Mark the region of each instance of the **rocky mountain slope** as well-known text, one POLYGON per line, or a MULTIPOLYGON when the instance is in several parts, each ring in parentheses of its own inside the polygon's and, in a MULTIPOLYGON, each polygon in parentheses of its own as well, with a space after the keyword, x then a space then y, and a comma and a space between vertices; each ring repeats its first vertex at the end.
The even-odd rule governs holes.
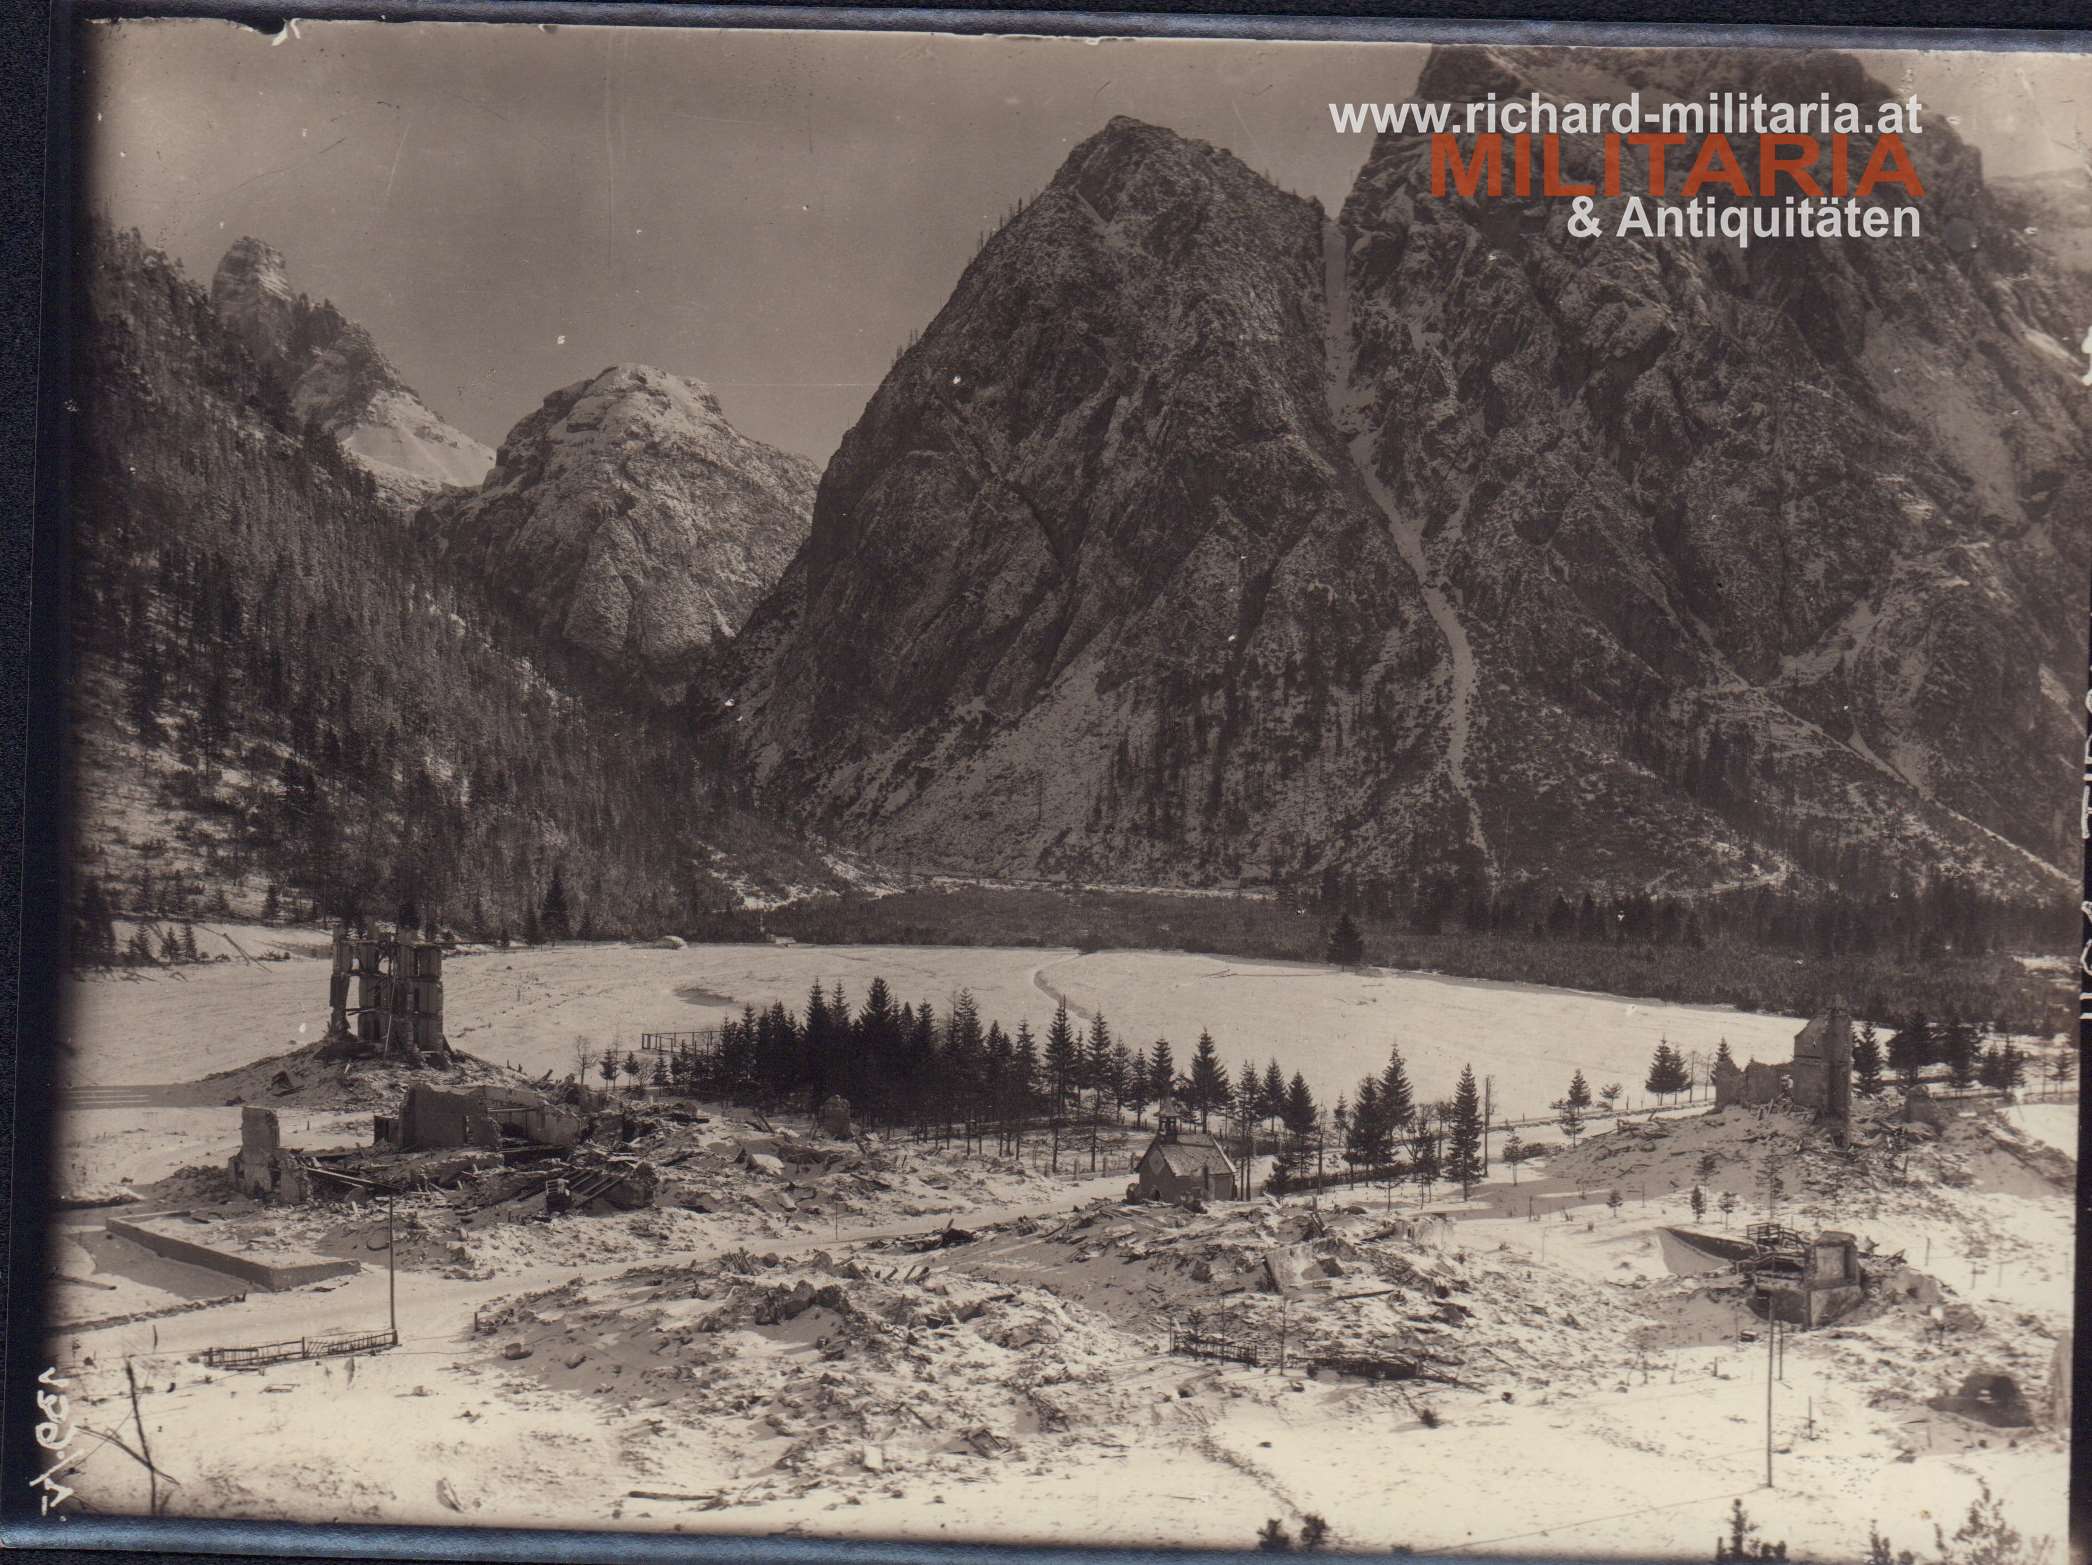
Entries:
POLYGON ((2023 237, 2087 287, 2092 287, 2092 171, 2075 167, 1992 181, 1991 189, 2004 213, 2020 227, 2023 237))
MULTIPOLYGON (((2075 291, 2047 269, 1985 190, 1978 157, 1941 124, 1923 134, 1924 238, 1898 241, 1686 243, 1567 236, 1564 204, 1430 199, 1426 146, 1413 137, 1381 140, 1343 212, 1345 279, 1358 346, 1353 372, 1373 463, 1400 509, 1424 520, 1430 562, 1463 607, 1482 670, 1487 827, 1518 858, 1545 853, 1558 823, 1525 805, 1576 786, 1549 753, 1612 740, 1615 753, 1818 866, 1833 840, 1910 872, 1959 863, 2028 892, 2058 891, 2075 846, 2059 771, 2075 744, 2088 544, 2085 404, 2066 342, 2081 330, 2075 291)), ((1873 102, 1889 95, 1843 56, 1625 53, 1609 62, 1617 84, 1691 97, 1728 89, 1873 102)), ((1435 54, 1418 95, 1460 101, 1490 92, 1592 92, 1592 72, 1555 52, 1435 54)), ((1569 142, 1568 177, 1595 178, 1603 156, 1595 140, 1569 142)))
POLYGON ((510 432, 486 481, 471 495, 445 497, 430 508, 434 532, 455 566, 493 584, 539 627, 604 670, 672 701, 679 697, 696 652, 739 625, 762 593, 775 583, 806 536, 818 472, 809 460, 749 439, 729 424, 713 394, 699 383, 645 366, 620 365, 554 393, 510 432))
POLYGON ((1328 415, 1323 377, 1320 212, 1271 187, 1228 154, 1122 118, 1075 150, 1047 190, 987 244, 942 312, 883 384, 823 475, 810 541, 734 649, 737 728, 765 792, 899 854, 1005 872, 1107 863, 1120 875, 1239 875, 1300 858, 1341 823, 1369 820, 1395 840, 1434 806, 1428 787, 1448 658, 1390 533, 1357 481, 1328 415))
POLYGON ((226 252, 211 281, 211 301, 220 318, 243 343, 300 423, 312 422, 337 439, 357 466, 369 472, 387 498, 409 506, 446 487, 477 485, 492 465, 493 452, 437 417, 404 383, 364 327, 343 318, 330 301, 316 304, 292 289, 283 255, 258 239, 243 236, 226 252))
POLYGON ((396 916, 404 907, 470 934, 694 932, 744 902, 838 884, 824 858, 738 806, 733 782, 699 755, 681 728, 634 702, 421 540, 357 460, 315 423, 297 416, 210 296, 138 235, 93 229, 82 249, 75 343, 71 666, 75 868, 116 910, 167 916, 396 916))
MULTIPOLYGON (((809 542, 710 677, 694 715, 732 734, 770 803, 886 854, 977 870, 1395 884, 1451 874, 1472 889, 1520 881, 1697 889, 1813 877, 1874 894, 1946 869, 2010 897, 2065 897, 2088 539, 2076 291, 2014 230, 1951 129, 1927 126, 1923 238, 1872 242, 1573 239, 1564 202, 1431 199, 1422 140, 1380 137, 1337 221, 1212 148, 1121 118, 1076 149, 1045 191, 986 244, 946 306, 884 382, 822 479, 809 542)), ((1740 84, 1789 98, 1888 96, 1839 55, 1451 51, 1434 54, 1417 97, 1641 88, 1693 96, 1740 84)), ((1599 151, 1571 143, 1571 177, 1599 151)))

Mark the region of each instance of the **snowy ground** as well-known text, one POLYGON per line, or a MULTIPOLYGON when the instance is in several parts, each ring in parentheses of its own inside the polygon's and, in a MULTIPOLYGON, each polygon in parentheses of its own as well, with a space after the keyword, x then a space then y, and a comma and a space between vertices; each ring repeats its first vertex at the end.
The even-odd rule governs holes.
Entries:
MULTIPOLYGON (((999 1264, 995 1243, 938 1254, 921 1283, 865 1282, 923 1264, 868 1236, 784 1244, 776 1289, 804 1276, 915 1325, 866 1342, 832 1311, 707 1333, 728 1278, 674 1256, 631 1273, 628 1262, 543 1267, 532 1274, 458 1283, 418 1278, 400 1291, 402 1350, 372 1358, 215 1377, 185 1357, 203 1344, 368 1323, 382 1307, 383 1276, 370 1272, 338 1288, 85 1334, 73 1354, 96 1428, 123 1411, 113 1361, 130 1351, 157 1390, 144 1404, 156 1447, 171 1452, 178 1512, 354 1521, 546 1525, 802 1535, 1244 1547, 1267 1517, 1325 1516, 1345 1550, 1696 1557, 1739 1496, 1764 1533, 1804 1557, 1858 1558, 1870 1521, 1914 1547, 1988 1483, 2026 1533, 2061 1537, 2067 1458, 2060 1433, 1958 1425, 1918 1400, 1955 1380, 1966 1346, 1932 1344, 1914 1307, 1789 1340, 1774 1392, 1774 1489, 1765 1480, 1766 1354, 1739 1313, 1700 1305, 1662 1263, 1656 1225, 1691 1219, 1677 1197, 1610 1212, 1586 1206, 1565 1222, 1463 1222, 1439 1250, 1395 1245, 1396 1265, 1449 1279, 1495 1345, 1469 1352, 1472 1387, 1390 1384, 1172 1358, 1150 1299, 1183 1273, 1112 1249, 1116 1207, 1103 1207, 1085 1248, 1052 1263, 999 1264)), ((1977 1295, 1979 1311, 2028 1309, 1984 1332, 1979 1352, 2024 1336, 2029 1395, 2043 1395, 2046 1340, 2069 1305, 2056 1290, 1977 1295)), ((115 1450, 98 1450, 81 1475, 97 1505, 137 1504, 142 1474, 115 1450)), ((1272 1220, 1238 1209, 1191 1222, 1256 1247, 1272 1220)), ((1298 1334, 1318 1305, 1305 1296, 1288 1304, 1298 1334)), ((1378 1203, 1370 1201, 1340 1224, 1378 1226, 1378 1203)))
MULTIPOLYGON (((613 1216, 465 1223, 446 1192, 404 1201, 397 1352, 227 1375, 193 1360, 201 1349, 383 1324, 387 1281, 375 1255, 346 1281, 56 1335, 51 1351, 87 1399, 81 1493, 99 1509, 142 1508, 145 1474, 106 1437, 129 1438, 121 1361, 140 1367, 147 1427, 181 1515, 1246 1548, 1267 1518, 1325 1517, 1345 1550, 1701 1556, 1739 1495, 1764 1535, 1806 1558, 1861 1558, 1869 1522, 1923 1552, 1987 1481, 2028 1536, 2063 1537, 2067 1448, 2052 1428, 1989 1429, 1926 1406, 1973 1368, 2003 1368, 2044 1406, 2055 1338, 2071 1324, 2073 1103, 1959 1113, 1900 1177, 1868 1109, 1856 1164, 1795 1121, 1737 1110, 1597 1136, 1473 1193, 1347 1190, 1190 1216, 1118 1207, 1124 1168, 1059 1176, 944 1149, 896 1148, 867 1184, 759 1178, 716 1149, 737 1131, 718 1110, 672 1175, 708 1200, 613 1216), (1739 1229, 1761 1212, 1767 1164, 1785 1170, 1784 1221, 1850 1229, 1883 1256, 1899 1252, 1952 1309, 1947 1328, 1903 1298, 1790 1343, 1773 1399, 1775 1487, 1766 1490, 1763 1331, 1699 1277, 1673 1276, 1659 1228, 1691 1224, 1690 1187, 1738 1201, 1698 1226, 1739 1229), (1228 1366, 1167 1353, 1170 1312, 1213 1306, 1283 1320, 1291 1342, 1395 1339, 1457 1366, 1458 1386, 1228 1366), (1343 1276, 1282 1297, 1261 1289, 1264 1259, 1299 1243, 1311 1209, 1329 1223, 1343 1276), (769 1322, 748 1303, 797 1286, 840 1289, 848 1304, 769 1322), (910 1244, 948 1219, 984 1232, 977 1242, 923 1253, 910 1244), (1414 1225, 1427 1208, 1458 1219, 1447 1229, 1414 1225)), ((1332 1097, 1401 1039, 1424 1094, 1446 1091, 1462 1060, 1545 1099, 1568 1069, 1634 1082, 1654 1041, 1784 1059, 1796 1022, 1503 985, 1164 954, 574 946, 457 957, 445 973, 453 1037, 482 1058, 565 1073, 579 1032, 600 1045, 841 980, 854 1001, 878 973, 906 1000, 972 987, 987 1016, 1044 1023, 1059 993, 1133 1043, 1166 1031, 1183 1055, 1205 1025, 1229 1062, 1276 1052, 1332 1097)), ((208 1186, 238 1137, 238 1114, 203 1077, 312 1038, 323 1024, 324 965, 302 956, 82 981, 75 991, 63 1168, 73 1190, 165 1180, 161 1195, 210 1207, 228 1235, 318 1249, 362 1239, 370 1215, 225 1203, 208 1186)), ((220 1296, 212 1276, 130 1251, 83 1212, 66 1215, 58 1261, 66 1320, 88 1321, 220 1296)), ((292 1145, 367 1142, 370 1108, 289 1100, 282 1123, 292 1145)), ((307 934, 243 930, 240 945, 318 949, 307 934)))
MULTIPOLYGON (((1472 979, 1162 952, 1079 953, 1022 949, 722 945, 666 950, 616 944, 571 944, 454 956, 445 966, 447 1030, 458 1048, 535 1073, 572 1070, 575 1037, 632 1045, 640 1032, 710 1026, 745 1005, 802 1007, 815 982, 860 1003, 873 977, 885 977, 897 1001, 945 1006, 961 987, 972 990, 984 1018, 1043 1029, 1061 998, 1085 1018, 1099 1011, 1129 1048, 1169 1037, 1181 1066, 1202 1030, 1210 1031, 1228 1068, 1277 1056, 1328 1102, 1385 1063, 1390 1043, 1400 1041, 1420 1095, 1450 1095, 1463 1063, 1494 1079, 1500 1112, 1541 1114, 1579 1068, 1594 1086, 1620 1080, 1634 1099, 1659 1040, 1710 1060, 1723 1039, 1738 1059, 1787 1059, 1801 1020, 1472 979)), ((68 1076, 77 1085, 109 1086, 186 1081, 316 1037, 325 1029, 326 982, 315 963, 240 961, 83 979, 75 985, 68 1076)), ((325 947, 318 931, 230 929, 250 952, 269 944, 319 955, 325 947)), ((197 925, 199 946, 227 950, 213 926, 197 925)))
POLYGON ((2074 1103, 2036 1103, 2015 1105, 2005 1111, 2007 1121, 2026 1135, 2073 1158, 2078 1154, 2078 1106, 2074 1103))

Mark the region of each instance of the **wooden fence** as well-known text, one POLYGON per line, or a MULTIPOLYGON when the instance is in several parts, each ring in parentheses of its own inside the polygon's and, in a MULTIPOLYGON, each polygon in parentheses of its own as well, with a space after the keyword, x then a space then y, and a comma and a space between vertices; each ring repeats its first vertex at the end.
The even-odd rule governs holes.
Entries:
POLYGON ((719 1035, 717 1027, 703 1030, 679 1031, 649 1031, 641 1033, 638 1052, 650 1055, 673 1055, 686 1050, 702 1055, 709 1056, 718 1053, 719 1035))
POLYGON ((331 1334, 261 1345, 206 1348, 203 1356, 206 1366, 238 1369, 259 1367, 296 1360, 370 1353, 398 1346, 397 1330, 387 1329, 357 1334, 331 1334))
POLYGON ((1241 1311, 1220 1310, 1210 1312, 1195 1311, 1172 1319, 1170 1329, 1170 1352, 1192 1356, 1234 1362, 1254 1367, 1277 1360, 1268 1340, 1268 1334, 1255 1328, 1241 1311))

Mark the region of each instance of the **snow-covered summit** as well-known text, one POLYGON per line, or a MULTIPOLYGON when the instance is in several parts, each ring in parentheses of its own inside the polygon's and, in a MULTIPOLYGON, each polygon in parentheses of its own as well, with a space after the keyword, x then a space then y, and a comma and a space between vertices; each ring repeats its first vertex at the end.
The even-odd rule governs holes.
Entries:
POLYGON ((811 461, 744 436, 727 420, 716 397, 701 383, 650 366, 621 364, 553 393, 509 433, 480 491, 440 507, 440 529, 454 557, 528 604, 549 630, 614 675, 640 677, 668 700, 679 694, 694 655, 717 636, 732 632, 793 556, 809 527, 818 470, 811 461))
POLYGON ((404 504, 417 504, 443 488, 476 486, 492 464, 493 453, 483 444, 443 421, 406 385, 365 327, 344 318, 329 301, 315 304, 292 287, 285 258, 275 248, 251 236, 235 241, 217 267, 210 287, 213 306, 276 385, 295 414, 334 435, 353 462, 369 472, 383 490, 404 504))

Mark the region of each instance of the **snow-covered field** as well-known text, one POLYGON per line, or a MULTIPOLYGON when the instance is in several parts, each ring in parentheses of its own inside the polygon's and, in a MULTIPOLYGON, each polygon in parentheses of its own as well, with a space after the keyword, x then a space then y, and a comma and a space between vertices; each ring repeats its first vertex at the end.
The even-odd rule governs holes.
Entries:
POLYGON ((2078 1105, 2074 1103, 2035 1103, 2014 1105, 2005 1111, 2006 1121, 2031 1138, 2075 1158, 2078 1150, 2078 1105))
POLYGON ((1737 1059, 1787 1060, 1802 1020, 1518 984, 1385 971, 1358 973, 1317 965, 1153 952, 1104 952, 1043 962, 1039 981, 1087 1013, 1101 1008, 1117 1035, 1134 1043, 1168 1035, 1182 1063, 1201 1028, 1209 1029, 1231 1072, 1245 1056, 1261 1063, 1274 1054, 1288 1071, 1299 1070, 1324 1103, 1352 1090, 1359 1077, 1384 1065, 1390 1043, 1399 1042, 1420 1097, 1450 1097, 1463 1064, 1471 1064, 1479 1080, 1492 1075, 1499 1117, 1544 1113, 1580 1068, 1593 1088, 1617 1080, 1638 1101, 1651 1057, 1661 1039, 1710 1061, 1724 1038, 1737 1059))
MULTIPOLYGON (((757 1223, 732 1208, 756 1176, 723 1160, 697 1177, 704 1204, 478 1227, 400 1278, 400 1352, 230 1376, 190 1361, 203 1345, 277 1340, 382 1319, 386 1280, 378 1266, 336 1284, 60 1335, 88 1407, 119 1403, 126 1354, 155 1388, 147 1411, 187 1515, 1246 1548, 1266 1518, 1327 1517, 1335 1548, 1430 1553, 1703 1556, 1738 1496, 1766 1537, 1807 1558, 1861 1558, 1870 1524, 1923 1552, 1986 1482, 2028 1537, 2063 1537, 2068 1447, 2054 1429, 1977 1427, 1926 1406, 1973 1367, 2003 1367, 2045 1407, 2056 1336, 2071 1324, 2072 1207, 2050 1146, 2075 1150, 2075 1103, 1959 1111, 1905 1182, 1871 1123, 1857 1164, 1821 1146, 1790 1169, 1788 1220, 1844 1228, 1934 1280, 1957 1313, 1951 1332, 1900 1298, 1791 1342, 1775 1398, 1776 1489, 1763 1489, 1765 1368, 1755 1324, 1667 1268, 1660 1226, 1690 1223, 1689 1186, 1741 1199, 1722 1227, 1755 1219, 1762 1168, 1809 1136, 1801 1122, 1734 1109, 1585 1141, 1519 1173, 1518 1191, 1439 1189, 1435 1207, 1462 1217, 1436 1249, 1378 1231, 1418 1210, 1415 1194, 1335 1190, 1316 1198, 1355 1289, 1374 1265, 1423 1270, 1448 1284, 1356 1294, 1389 1332, 1448 1353, 1464 1384, 1385 1383, 1188 1361, 1165 1351, 1169 1310, 1262 1299, 1255 1269, 1309 1204, 1222 1206, 1199 1218, 1074 1203, 1116 1198, 1124 1173, 1045 1178, 938 1149, 936 1198, 888 1171, 859 1204, 757 1223), (843 1313, 786 1325, 700 1324, 742 1285, 720 1269, 740 1247, 783 1256, 746 1286, 839 1285, 859 1301, 843 1313), (945 1220, 978 1226, 1023 1215, 1030 1225, 930 1254, 894 1242, 945 1220), (503 1357, 511 1331, 475 1336, 475 1312, 529 1299, 528 1358, 503 1357), (1181 1225, 1179 1249, 1142 1250, 1143 1224, 1181 1225)), ((448 1032, 462 1049, 533 1072, 571 1070, 577 1034, 599 1047, 841 983, 854 1005, 879 975, 907 1002, 972 990, 985 1017, 1043 1027, 1060 996, 1134 1046, 1168 1035, 1181 1063, 1207 1028, 1228 1065, 1275 1056, 1331 1099, 1401 1042, 1421 1093, 1448 1093, 1463 1062, 1494 1078, 1499 1112, 1539 1109, 1580 1068, 1592 1083, 1638 1083, 1658 1037, 1687 1052, 1785 1060, 1800 1021, 1505 984, 1161 953, 743 946, 660 949, 604 944, 459 954, 445 968, 448 1032)), ((239 1114, 204 1077, 314 1039, 325 1025, 324 941, 313 931, 197 928, 199 947, 232 960, 78 981, 66 1044, 65 1178, 76 1192, 220 1163, 237 1142, 239 1114)), ((120 1256, 76 1213, 61 1251, 69 1320, 105 1318, 216 1286, 120 1256)), ((367 1110, 287 1108, 285 1141, 306 1146, 368 1139, 367 1110)), ((83 1467, 98 1506, 143 1505, 142 1474, 113 1447, 83 1467)), ((307 1242, 336 1212, 247 1208, 219 1218, 307 1242)), ((457 1217, 439 1192, 414 1219, 442 1250, 457 1217)), ((1305 1297, 1289 1305, 1303 1331, 1332 1306, 1305 1297)))
MULTIPOLYGON (((1172 953, 930 947, 721 945, 668 950, 618 944, 573 944, 459 955, 445 965, 446 1030, 457 1048, 534 1073, 571 1070, 576 1036, 631 1045, 643 1031, 708 1027, 745 1005, 802 1007, 816 982, 860 1004, 873 977, 884 977, 900 1002, 945 1006, 960 988, 971 989, 984 1018, 1043 1029, 1061 996, 1082 1019, 1101 1010, 1117 1038, 1135 1048, 1169 1037, 1181 1069, 1202 1029, 1209 1031, 1231 1072, 1246 1057, 1300 1071, 1325 1102, 1384 1065, 1390 1043, 1400 1041, 1420 1094, 1449 1096, 1464 1063, 1494 1080, 1499 1115, 1543 1111, 1580 1068, 1594 1087, 1619 1080, 1634 1099, 1659 1039, 1709 1059, 1724 1038, 1737 1058, 1787 1059, 1801 1020, 1490 981, 1172 953)), ((68 1079, 83 1086, 188 1081, 318 1037, 326 1025, 324 972, 316 962, 234 962, 123 977, 97 976, 76 985, 68 1079)), ((274 931, 273 942, 318 952, 319 933, 274 931)), ((233 930, 250 952, 263 943, 254 930, 233 930)), ((197 926, 200 946, 217 938, 208 926, 197 926)))
MULTIPOLYGON (((1709 1059, 1724 1038, 1738 1059, 1787 1059, 1799 1020, 1506 983, 1171 953, 932 947, 719 945, 666 950, 632 944, 574 944, 459 953, 445 964, 446 1033, 458 1049, 535 1074, 572 1072, 577 1038, 632 1048, 643 1032, 707 1027, 749 1005, 802 1008, 815 982, 860 1004, 873 978, 884 976, 898 1001, 945 1007, 961 988, 972 991, 984 1018, 1043 1031, 1062 997, 1082 1023, 1101 1010, 1117 1038, 1140 1050, 1167 1036, 1182 1070, 1202 1029, 1210 1031, 1230 1072, 1246 1058, 1300 1072, 1325 1104, 1380 1067, 1398 1039, 1420 1096, 1450 1096, 1464 1063, 1491 1078, 1497 1119, 1542 1113, 1580 1068, 1594 1088, 1617 1080, 1634 1101, 1658 1039, 1709 1059)), ((74 1193, 160 1178, 189 1163, 220 1162, 238 1144, 238 1108, 145 1090, 188 1082, 317 1040, 326 1028, 326 938, 321 931, 197 923, 199 952, 229 960, 76 980, 60 1068, 70 1090, 63 1124, 62 1183, 74 1193)))

